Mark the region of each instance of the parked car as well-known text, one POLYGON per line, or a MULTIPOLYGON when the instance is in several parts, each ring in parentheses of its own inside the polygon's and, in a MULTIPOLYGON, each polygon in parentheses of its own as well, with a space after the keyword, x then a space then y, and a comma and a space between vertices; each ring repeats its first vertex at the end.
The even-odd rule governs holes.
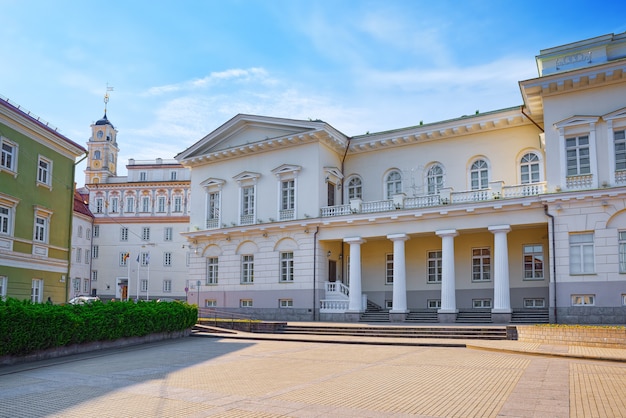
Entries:
POLYGON ((95 302, 96 301, 100 301, 100 298, 96 296, 79 296, 69 300, 68 304, 79 305, 86 304, 95 302))

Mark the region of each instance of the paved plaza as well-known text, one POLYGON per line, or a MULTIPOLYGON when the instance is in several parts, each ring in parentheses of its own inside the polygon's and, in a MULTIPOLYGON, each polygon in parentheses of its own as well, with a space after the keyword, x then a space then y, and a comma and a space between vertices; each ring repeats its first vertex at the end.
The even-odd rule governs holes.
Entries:
POLYGON ((11 366, 0 367, 0 417, 354 417, 615 417, 626 416, 626 363, 617 359, 610 361, 552 355, 541 355, 512 350, 516 342, 504 341, 466 348, 400 345, 384 345, 328 341, 251 340, 244 337, 238 339, 192 337, 118 349, 114 349, 11 366))

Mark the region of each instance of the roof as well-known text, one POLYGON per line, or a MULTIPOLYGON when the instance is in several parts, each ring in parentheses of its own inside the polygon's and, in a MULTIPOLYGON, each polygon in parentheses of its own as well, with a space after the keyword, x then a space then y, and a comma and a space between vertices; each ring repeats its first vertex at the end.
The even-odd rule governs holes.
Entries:
POLYGON ((82 194, 77 190, 74 191, 74 196, 73 211, 93 218, 94 216, 90 210, 88 204, 88 194, 82 194))

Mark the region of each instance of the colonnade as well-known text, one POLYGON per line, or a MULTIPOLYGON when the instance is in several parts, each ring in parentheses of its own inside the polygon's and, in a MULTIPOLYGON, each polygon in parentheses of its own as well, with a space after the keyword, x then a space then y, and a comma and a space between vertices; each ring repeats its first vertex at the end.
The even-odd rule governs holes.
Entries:
MULTIPOLYGON (((510 225, 495 225, 487 228, 494 236, 493 266, 494 292, 492 314, 511 314, 509 274, 508 249, 507 235, 511 230, 510 225)), ((454 238, 460 234, 454 229, 434 231, 442 240, 441 307, 437 313, 441 314, 457 314, 456 302, 454 238)), ((406 270, 405 242, 410 238, 407 234, 389 234, 386 238, 393 242, 393 293, 391 314, 398 314, 407 313, 406 270)), ((360 237, 350 237, 343 240, 350 246, 350 260, 349 269, 350 279, 349 312, 362 312, 365 308, 362 303, 361 246, 367 241, 360 237)))

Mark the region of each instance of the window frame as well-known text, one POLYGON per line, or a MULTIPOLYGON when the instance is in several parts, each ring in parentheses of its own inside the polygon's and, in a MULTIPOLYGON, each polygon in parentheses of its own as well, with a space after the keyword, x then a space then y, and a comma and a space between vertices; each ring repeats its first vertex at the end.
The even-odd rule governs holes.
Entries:
POLYGON ((172 266, 173 254, 172 252, 164 252, 163 255, 163 266, 166 267, 170 267, 172 266))
POLYGON ((279 304, 279 309, 291 309, 294 307, 293 303, 293 299, 287 298, 282 298, 278 300, 279 304))
POLYGON ((37 168, 37 185, 46 187, 51 189, 52 183, 52 177, 53 161, 50 159, 43 156, 39 155, 38 159, 37 168), (41 167, 43 163, 46 167, 41 167))
POLYGON ((522 244, 522 261, 523 281, 538 281, 545 279, 545 258, 543 246, 542 244, 522 244), (537 276, 537 264, 536 260, 538 254, 540 258, 541 267, 540 268, 541 272, 540 276, 537 276), (528 275, 529 271, 531 273, 530 278, 528 275), (526 250, 530 248, 530 252, 526 250), (527 257, 531 257, 530 261, 527 257))
POLYGON ((170 279, 164 279, 163 282, 163 292, 166 293, 171 293, 172 291, 172 280, 170 279))
POLYGON ((388 172, 385 176, 385 183, 384 181, 385 189, 385 196, 386 200, 392 200, 394 195, 401 194, 403 191, 403 180, 401 171, 397 169, 393 169, 388 172))
POLYGON ((164 230, 164 241, 172 241, 173 239, 173 227, 165 227, 164 230))
POLYGON ((0 171, 5 171, 13 174, 17 174, 18 160, 19 145, 5 137, 0 136, 0 171), (11 149, 6 151, 5 146, 11 149))
POLYGON ((566 164, 565 169, 566 173, 566 177, 571 177, 591 175, 592 173, 591 160, 591 140, 590 135, 588 133, 579 135, 565 136, 565 158, 566 164), (585 145, 580 143, 583 138, 587 141, 585 145), (586 149, 586 157, 580 154, 586 149), (581 161, 587 160, 586 165, 581 161), (589 171, 582 171, 586 167, 589 171), (572 166, 571 162, 575 163, 572 166), (574 141, 573 145, 570 144, 574 141))
POLYGON ((615 171, 622 171, 626 170, 626 129, 622 128, 623 129, 617 129, 613 131, 613 138, 615 158, 615 171), (617 134, 620 134, 621 138, 616 138, 617 134))
POLYGON ((593 232, 582 232, 578 233, 569 233, 569 274, 574 276, 595 274, 595 237, 593 232), (589 263, 588 258, 592 258, 589 263), (579 262, 576 263, 577 258, 579 262))
POLYGON ((241 256, 241 279, 240 284, 254 284, 254 255, 250 254, 245 254, 241 256))
POLYGON ((596 296, 595 294, 572 294, 571 297, 571 306, 581 307, 586 306, 595 306, 596 296))
POLYGON ((488 282, 492 281, 492 271, 491 273, 492 265, 492 261, 491 248, 487 246, 485 247, 478 247, 472 248, 471 258, 472 262, 472 266, 471 271, 472 277, 471 281, 474 283, 479 283, 488 282), (480 254, 476 254, 476 251, 480 251, 480 254), (480 271, 476 271, 476 267, 478 267, 480 271), (484 252, 487 251, 487 254, 484 252))
POLYGON ((352 200, 363 200, 363 182, 360 176, 353 175, 349 178, 347 182, 346 190, 348 202, 352 200))
POLYGON ((36 303, 42 303, 43 299, 44 280, 35 278, 31 280, 31 302, 36 303))
POLYGON ((280 274, 279 283, 294 283, 294 253, 291 251, 286 251, 284 252, 280 252, 279 258, 280 260, 280 274))
POLYGON ((386 253, 385 256, 385 284, 388 285, 393 285, 394 273, 394 260, 393 253, 386 253))
POLYGON ((219 280, 219 257, 206 257, 206 276, 205 285, 217 285, 219 280))
POLYGON ((0 300, 6 300, 7 294, 8 280, 8 276, 4 275, 0 276, 0 300))
POLYGON ((620 274, 626 274, 626 231, 618 231, 618 256, 619 270, 618 268, 620 274))
POLYGON ((470 190, 474 191, 481 190, 485 190, 489 188, 490 174, 490 165, 487 159, 482 157, 474 160, 470 166, 469 173, 470 186, 470 190))
POLYGON ((120 241, 124 242, 127 241, 128 241, 129 235, 129 231, 128 227, 120 227, 120 241))
POLYGON ((519 166, 520 184, 526 185, 540 183, 542 180, 541 159, 539 154, 534 151, 529 151, 524 153, 519 161, 519 166), (525 174, 525 168, 527 172, 525 174))
POLYGON ((442 259, 442 250, 431 250, 427 252, 427 284, 442 284, 442 270, 443 266, 442 259))
POLYGON ((427 195, 435 195, 439 194, 440 190, 445 187, 445 172, 442 165, 440 163, 436 163, 431 165, 428 169, 426 173, 426 187, 427 195), (438 170, 438 172, 434 171, 438 170))

